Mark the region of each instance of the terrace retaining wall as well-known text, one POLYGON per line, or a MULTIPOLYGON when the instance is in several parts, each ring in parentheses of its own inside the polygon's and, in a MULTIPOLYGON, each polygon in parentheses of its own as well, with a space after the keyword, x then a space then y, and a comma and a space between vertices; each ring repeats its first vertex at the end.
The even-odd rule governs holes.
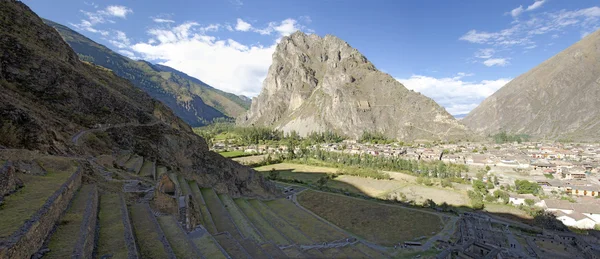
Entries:
POLYGON ((124 227, 124 231, 125 241, 127 246, 128 252, 128 259, 136 259, 140 258, 140 257, 133 232, 133 229, 130 220, 128 208, 124 198, 122 194, 119 194, 120 201, 121 207, 121 211, 122 219, 124 227))
POLYGON ((19 258, 29 258, 41 248, 44 242, 65 210, 68 206, 76 191, 80 188, 82 180, 82 170, 79 166, 76 172, 72 174, 64 184, 49 197, 42 207, 17 230, 11 236, 0 239, 0 258, 12 259, 19 258))

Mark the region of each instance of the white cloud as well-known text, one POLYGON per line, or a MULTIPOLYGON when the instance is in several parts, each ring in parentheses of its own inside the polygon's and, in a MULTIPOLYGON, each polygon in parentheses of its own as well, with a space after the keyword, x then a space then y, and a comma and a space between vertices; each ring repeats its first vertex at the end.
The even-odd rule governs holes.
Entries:
POLYGON ((510 81, 510 79, 504 78, 493 80, 483 80, 479 82, 475 82, 463 81, 460 75, 454 77, 438 78, 420 75, 413 75, 409 78, 405 79, 395 78, 408 88, 421 93, 435 100, 436 102, 445 107, 448 112, 454 115, 465 114, 472 110, 482 101, 510 81))
MULTIPOLYGON (((222 39, 212 36, 212 32, 222 27, 227 29, 228 25, 212 24, 204 27, 196 22, 188 22, 172 27, 157 27, 147 31, 152 38, 129 46, 129 50, 139 57, 151 61, 158 61, 162 64, 172 67, 199 79, 217 88, 228 92, 250 96, 256 96, 260 92, 262 83, 268 71, 276 45, 277 40, 269 39, 271 43, 266 46, 260 45, 247 45, 233 39, 222 39)), ((270 22, 267 28, 271 28, 269 33, 277 32, 277 38, 287 34, 291 31, 303 27, 292 19, 287 19, 281 22, 270 22)), ((236 30, 258 31, 252 25, 239 19, 235 27, 236 30)))
POLYGON ((115 46, 120 49, 128 48, 130 45, 130 41, 129 39, 124 32, 117 30, 115 30, 113 34, 113 38, 108 41, 115 46))
POLYGON ((104 9, 93 12, 91 12, 80 10, 87 18, 81 20, 80 23, 69 23, 77 29, 94 33, 98 33, 104 36, 108 36, 109 32, 108 31, 94 28, 97 24, 114 23, 116 22, 107 18, 112 17, 126 18, 126 14, 134 12, 131 9, 124 6, 109 6, 104 9))
POLYGON ((514 9, 510 12, 513 17, 516 17, 520 15, 524 10, 524 9, 521 4, 520 6, 514 9))
POLYGON ((239 18, 237 20, 237 25, 236 23, 235 29, 238 31, 248 31, 253 28, 251 24, 246 22, 239 18))
POLYGON ((174 20, 159 18, 154 18, 153 21, 157 23, 172 23, 176 22, 174 20))
POLYGON ((133 12, 131 9, 124 6, 108 6, 106 9, 106 11, 109 15, 117 17, 124 18, 126 17, 128 13, 132 13, 133 12))
POLYGON ((483 49, 480 49, 475 53, 475 57, 480 58, 487 59, 492 57, 495 52, 496 51, 492 48, 487 48, 483 49))
POLYGON ((546 1, 547 0, 538 0, 540 1, 535 1, 532 5, 528 6, 527 11, 531 11, 537 9, 543 5, 546 1))
POLYGON ((533 49, 537 47, 537 45, 533 45, 525 47, 525 49, 533 49))
POLYGON ((483 60, 483 64, 489 67, 494 66, 505 66, 509 64, 508 60, 505 58, 494 58, 492 59, 488 59, 484 61, 483 60))

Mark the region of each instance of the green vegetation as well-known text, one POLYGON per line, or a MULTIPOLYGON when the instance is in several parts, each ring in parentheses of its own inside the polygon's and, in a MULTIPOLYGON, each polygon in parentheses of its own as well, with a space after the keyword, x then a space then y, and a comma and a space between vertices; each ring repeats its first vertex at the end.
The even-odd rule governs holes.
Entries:
POLYGON ((109 254, 116 258, 127 258, 128 252, 124 236, 124 232, 125 230, 122 217, 120 196, 115 193, 109 193, 101 195, 100 199, 100 206, 98 218, 99 230, 98 245, 97 249, 99 257, 109 254))
POLYGON ((544 174, 544 176, 548 179, 554 179, 554 176, 551 174, 544 174))
POLYGON ((224 234, 218 234, 220 235, 215 235, 214 237, 221 246, 231 257, 232 258, 249 258, 246 252, 236 240, 224 234))
POLYGON ((338 170, 338 175, 349 175, 375 179, 380 180, 390 180, 391 178, 389 174, 373 169, 369 168, 351 167, 348 167, 338 170))
POLYGON ((143 165, 140 170, 140 173, 138 173, 142 176, 149 177, 153 177, 153 172, 155 169, 155 163, 151 161, 146 159, 143 164, 143 165))
POLYGON ((69 208, 63 216, 61 217, 56 230, 52 235, 48 244, 50 252, 44 255, 44 258, 69 258, 72 254, 79 236, 85 209, 89 196, 90 192, 95 191, 92 185, 85 185, 76 194, 69 208))
POLYGON ((517 193, 522 194, 532 194, 536 195, 541 191, 541 187, 536 183, 534 182, 530 182, 526 180, 515 180, 515 186, 517 193))
POLYGON ((524 141, 528 141, 530 137, 529 135, 523 134, 512 135, 505 132, 501 132, 491 136, 497 144, 509 143, 516 142, 521 143, 524 141))
POLYGON ((196 237, 192 239, 192 241, 200 251, 204 257, 205 258, 225 259, 228 257, 226 257, 218 246, 217 243, 210 234, 206 233, 200 237, 196 237))
POLYGON ((199 207, 202 217, 202 221, 204 225, 208 232, 212 234, 216 234, 217 232, 216 226, 215 226, 210 213, 207 207, 199 187, 196 182, 190 182, 189 185, 191 190, 192 198, 198 203, 200 208, 199 207))
POLYGON ((274 228, 272 224, 268 222, 250 205, 246 199, 235 199, 234 201, 243 212, 263 235, 266 239, 271 241, 278 245, 286 245, 290 242, 274 228))
POLYGON ((233 158, 240 157, 256 155, 253 153, 247 153, 243 151, 239 150, 235 150, 237 151, 232 151, 220 152, 219 154, 227 158, 233 158))
POLYGON ((42 167, 48 171, 47 175, 39 176, 28 174, 17 174, 17 177, 23 181, 24 187, 19 189, 10 195, 5 197, 0 208, 0 233, 0 237, 7 237, 20 228, 24 223, 27 220, 36 213, 52 194, 59 189, 76 170, 72 163, 71 167, 64 170, 57 170, 47 165, 42 167))
MULTIPOLYGON (((468 195, 471 200, 471 205, 473 209, 480 210, 484 208, 484 201, 483 203, 484 197, 488 196, 488 191, 487 186, 483 181, 479 180, 474 180, 472 185, 473 189, 468 191, 468 195)), ((489 201, 492 198, 488 198, 489 201)))
POLYGON ((435 232, 440 230, 442 223, 440 219, 437 215, 369 201, 347 197, 339 195, 308 190, 303 192, 297 197, 300 204, 310 210, 332 223, 358 236, 370 241, 378 244, 392 246, 401 242, 413 240, 419 237, 426 236, 430 236, 435 232))
POLYGON ((179 258, 196 258, 200 256, 193 252, 194 250, 192 243, 186 238, 187 234, 181 228, 178 224, 176 220, 173 216, 161 216, 157 218, 157 219, 169 243, 172 248, 175 255, 179 258))
POLYGON ((359 142, 362 143, 384 144, 386 144, 394 142, 394 140, 390 139, 388 139, 383 133, 372 131, 374 132, 368 131, 364 131, 359 139, 359 142))
POLYGON ((167 254, 164 246, 160 239, 159 234, 157 233, 155 224, 150 217, 154 217, 149 209, 144 204, 137 204, 130 207, 130 213, 135 236, 139 251, 142 258, 167 258, 167 254))
POLYGON ((299 208, 290 201, 283 199, 278 199, 276 200, 268 201, 264 203, 281 217, 293 226, 301 231, 309 237, 312 241, 319 242, 327 242, 344 238, 345 236, 334 228, 319 220, 305 211, 299 208))
POLYGON ((241 210, 237 206, 233 200, 228 195, 224 194, 218 194, 219 198, 231 216, 232 219, 241 233, 245 238, 249 238, 253 240, 258 243, 264 243, 265 241, 257 230, 253 226, 251 222, 246 218, 241 210))

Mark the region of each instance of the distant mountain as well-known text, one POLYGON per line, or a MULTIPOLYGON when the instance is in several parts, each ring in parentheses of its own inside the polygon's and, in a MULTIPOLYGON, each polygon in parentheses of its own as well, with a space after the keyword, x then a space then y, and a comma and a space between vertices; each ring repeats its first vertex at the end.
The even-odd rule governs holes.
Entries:
POLYGON ((175 114, 192 126, 202 126, 216 118, 234 118, 245 112, 249 108, 250 102, 233 94, 230 94, 214 88, 201 81, 173 68, 144 61, 135 61, 119 54, 64 26, 48 20, 44 20, 45 23, 55 28, 69 45, 77 52, 80 59, 84 60, 109 69, 119 76, 130 80, 133 84, 164 103, 173 110, 175 114))
POLYGON ((314 131, 324 131, 329 130, 351 137, 359 137, 364 131, 383 133, 388 137, 408 140, 423 139, 431 140, 464 139, 472 136, 466 128, 433 100, 418 93, 409 90, 389 75, 381 72, 358 51, 339 38, 329 35, 322 38, 314 34, 308 35, 301 32, 297 32, 282 39, 277 47, 260 95, 253 99, 251 107, 247 114, 237 119, 237 123, 243 125, 259 125, 276 127, 287 132, 296 131, 302 136, 314 131))
POLYGON ((457 114, 452 116, 455 117, 453 118, 460 120, 467 116, 469 114, 457 114))
POLYGON ((600 83, 600 30, 593 33, 507 84, 485 100, 461 121, 475 131, 487 134, 493 134, 503 131, 516 134, 527 134, 541 138, 581 140, 600 140, 600 83))

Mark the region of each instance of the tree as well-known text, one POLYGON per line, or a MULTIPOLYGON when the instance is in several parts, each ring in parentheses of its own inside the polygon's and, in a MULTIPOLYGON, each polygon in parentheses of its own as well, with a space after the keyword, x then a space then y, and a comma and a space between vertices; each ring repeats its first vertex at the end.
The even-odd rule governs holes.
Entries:
POLYGON ((524 201, 526 205, 529 205, 527 206, 532 207, 535 203, 536 202, 532 199, 525 199, 524 201))
POLYGON ((441 180, 441 186, 444 187, 452 187, 452 183, 450 179, 449 178, 445 178, 441 180))
POLYGON ((492 181, 490 180, 488 180, 487 183, 487 189, 493 189, 494 187, 494 185, 492 181))
POLYGON ((434 208, 436 207, 436 203, 431 199, 426 199, 423 205, 425 206, 423 207, 434 208))
POLYGON ((280 175, 279 171, 275 170, 275 168, 272 168, 270 172, 269 171, 268 179, 271 180, 275 180, 279 179, 279 175, 280 175))
POLYGON ((486 172, 487 174, 491 169, 492 168, 488 165, 487 164, 485 168, 486 172))
POLYGON ((537 183, 526 181, 528 180, 515 180, 515 186, 517 193, 522 194, 534 194, 534 195, 538 194, 541 188, 537 183))
POLYGON ((474 180, 472 186, 475 192, 481 195, 487 194, 488 192, 488 191, 485 184, 480 180, 474 180))
POLYGON ((317 184, 321 187, 325 186, 327 183, 329 179, 329 177, 327 176, 322 176, 322 178, 321 176, 317 182, 317 184))
POLYGON ((498 200, 495 196, 488 194, 486 195, 485 196, 485 201, 490 202, 494 202, 498 200))
POLYGON ((497 199, 501 199, 506 205, 509 201, 509 197, 510 197, 508 193, 500 190, 495 190, 493 194, 497 199))

